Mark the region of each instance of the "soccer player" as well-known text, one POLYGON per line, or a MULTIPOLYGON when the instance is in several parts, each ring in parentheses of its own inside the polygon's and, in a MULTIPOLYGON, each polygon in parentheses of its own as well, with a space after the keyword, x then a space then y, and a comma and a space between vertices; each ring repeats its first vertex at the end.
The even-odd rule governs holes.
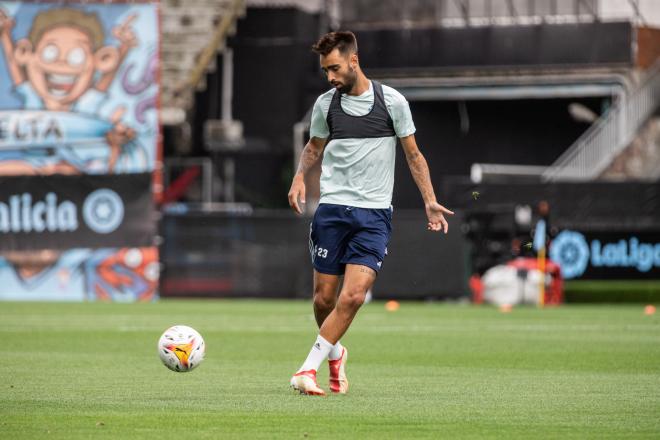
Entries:
POLYGON ((335 393, 347 393, 348 385, 345 370, 348 353, 340 342, 374 282, 386 254, 391 228, 391 202, 394 178, 395 146, 399 137, 410 169, 424 201, 429 231, 448 231, 445 215, 454 213, 436 201, 427 163, 419 150, 414 137, 415 129, 407 100, 394 89, 368 79, 360 68, 356 38, 352 32, 332 32, 322 36, 312 48, 320 57, 320 65, 332 88, 317 99, 313 109, 309 140, 304 149, 288 195, 290 206, 300 215, 305 201, 304 176, 322 156, 321 197, 310 228, 310 249, 314 270, 314 312, 320 332, 307 358, 290 382, 293 388, 307 395, 326 395, 316 382, 316 372, 325 359, 329 359, 330 375, 330 390, 335 393), (342 274, 344 278, 338 297, 337 292, 342 274))

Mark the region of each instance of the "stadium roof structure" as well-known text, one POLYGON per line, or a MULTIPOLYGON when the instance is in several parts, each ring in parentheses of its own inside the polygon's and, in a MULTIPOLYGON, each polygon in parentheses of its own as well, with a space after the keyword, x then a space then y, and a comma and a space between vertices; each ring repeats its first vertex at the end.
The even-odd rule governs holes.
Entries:
POLYGON ((574 74, 516 75, 507 76, 469 77, 465 76, 457 78, 438 77, 418 78, 420 77, 381 78, 384 82, 400 91, 409 101, 468 100, 534 99, 549 98, 562 98, 604 96, 617 97, 630 87, 628 76, 616 73, 576 73, 574 74))
POLYGON ((260 7, 283 8, 297 8, 309 13, 317 13, 324 10, 324 0, 247 0, 247 7, 260 7))

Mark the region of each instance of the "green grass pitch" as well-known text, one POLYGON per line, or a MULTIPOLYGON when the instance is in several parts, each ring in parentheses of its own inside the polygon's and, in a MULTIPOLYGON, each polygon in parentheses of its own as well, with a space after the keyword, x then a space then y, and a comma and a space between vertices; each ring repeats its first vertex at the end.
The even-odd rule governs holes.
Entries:
MULTIPOLYGON (((660 438, 660 315, 644 316, 642 306, 568 305, 552 309, 516 308, 510 313, 500 313, 496 308, 434 303, 403 303, 399 312, 386 312, 381 301, 365 305, 343 341, 351 352, 347 369, 351 387, 349 395, 320 398, 295 394, 287 385, 291 375, 303 360, 317 335, 309 301, 165 300, 152 304, 100 304, 0 303, 2 358, 0 362, 0 437, 13 440, 26 438, 53 439, 103 438, 122 439, 286 439, 521 438, 585 439, 660 438), (160 363, 155 345, 163 330, 173 324, 189 324, 201 332, 207 343, 207 360, 191 373, 172 373, 160 363)), ((327 389, 327 366, 322 366, 319 383, 327 389)))

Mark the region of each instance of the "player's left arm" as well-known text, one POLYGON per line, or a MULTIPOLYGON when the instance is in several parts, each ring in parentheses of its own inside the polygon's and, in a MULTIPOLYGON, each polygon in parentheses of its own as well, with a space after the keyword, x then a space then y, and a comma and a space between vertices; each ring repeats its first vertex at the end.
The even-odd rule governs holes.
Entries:
POLYGON ((419 189, 423 199, 428 220, 428 224, 427 228, 432 231, 438 231, 443 230, 446 234, 448 230, 448 224, 445 215, 453 215, 454 213, 437 202, 433 187, 427 162, 417 146, 414 134, 399 138, 400 139, 412 176, 419 189))

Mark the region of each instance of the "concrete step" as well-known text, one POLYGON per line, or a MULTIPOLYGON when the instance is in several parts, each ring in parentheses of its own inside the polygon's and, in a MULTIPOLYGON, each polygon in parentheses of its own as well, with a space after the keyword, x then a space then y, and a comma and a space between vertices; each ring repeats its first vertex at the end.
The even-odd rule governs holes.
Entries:
POLYGON ((660 179, 660 117, 651 117, 640 129, 631 144, 618 154, 609 166, 601 175, 601 179, 608 180, 655 180, 660 179))
MULTIPOLYGON (((232 13, 235 0, 161 0, 161 103, 164 108, 181 108, 186 111, 193 105, 194 97, 194 90, 186 86, 202 52, 211 43, 219 24, 226 14, 232 13)), ((216 67, 216 57, 212 57, 205 69, 206 72, 215 71, 216 67)), ((196 90, 204 90, 206 86, 206 75, 202 75, 196 86, 196 90)), ((238 13, 239 17, 245 13, 246 6, 243 0, 238 13)), ((234 34, 236 30, 235 19, 230 27, 228 35, 234 34)), ((223 40, 216 50, 220 52, 224 49, 225 44, 223 40)))

